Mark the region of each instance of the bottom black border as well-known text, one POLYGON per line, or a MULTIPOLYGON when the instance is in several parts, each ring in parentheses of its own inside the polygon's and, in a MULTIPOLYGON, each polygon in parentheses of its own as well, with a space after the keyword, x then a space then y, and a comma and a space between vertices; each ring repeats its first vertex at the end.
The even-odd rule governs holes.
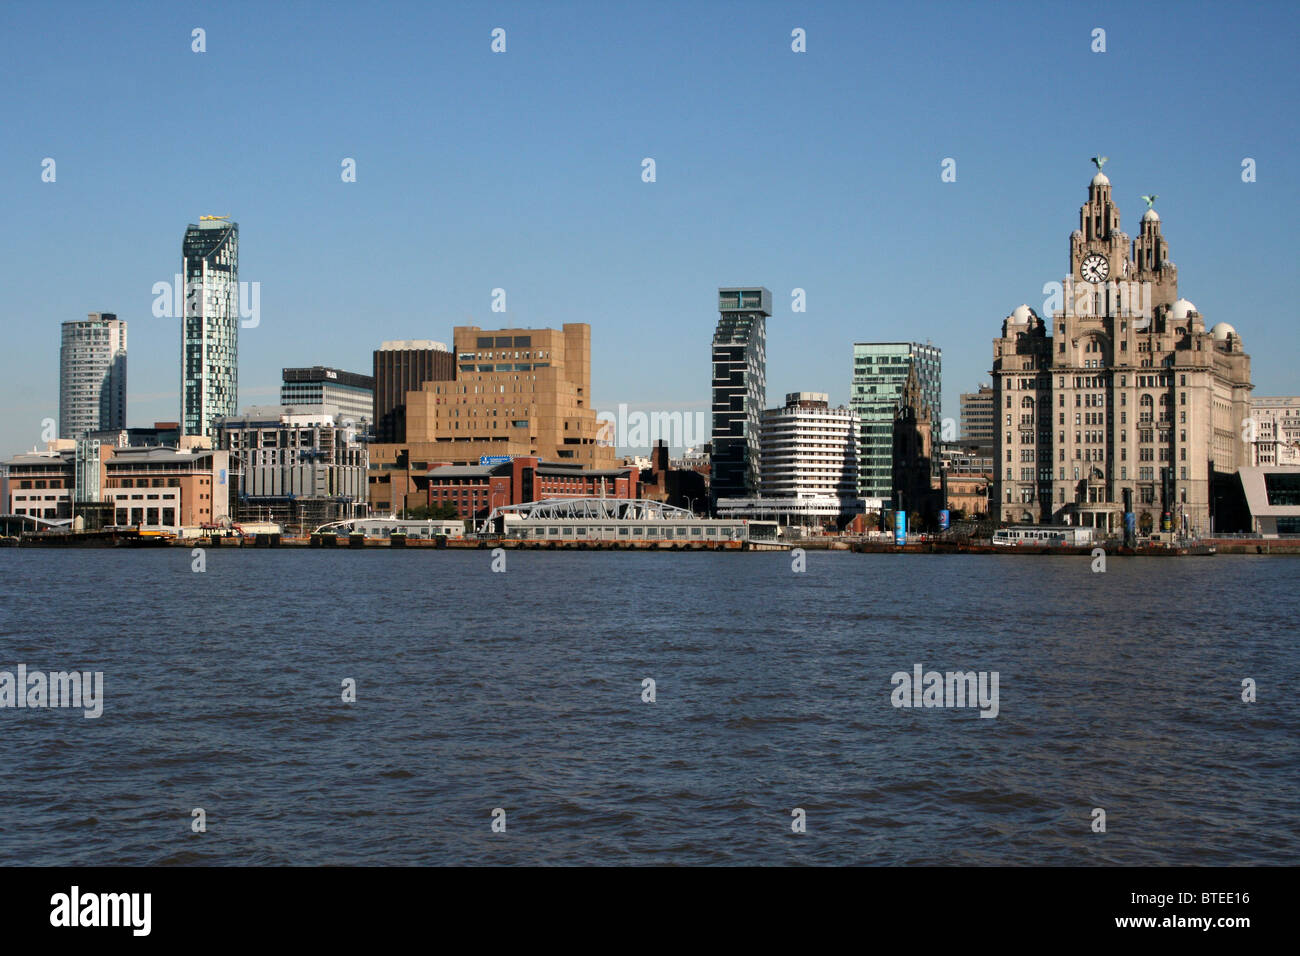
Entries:
POLYGON ((942 945, 1007 939, 1119 937, 1186 939, 1196 937, 1218 945, 1243 939, 1240 933, 1285 926, 1280 910, 1295 875, 1289 868, 881 868, 859 869, 767 868, 173 868, 38 868, 0 867, 6 941, 33 936, 166 941, 343 941, 415 935, 436 941, 449 931, 465 931, 497 938, 518 933, 536 943, 554 935, 665 945, 688 918, 695 934, 766 938, 772 933, 823 938, 825 932, 843 930, 864 941, 883 935, 942 945), (83 905, 87 894, 150 893, 148 936, 136 936, 131 927, 54 927, 55 894, 68 894, 75 885, 83 905), (1120 925, 1120 920, 1154 918, 1148 926, 1120 925), (1216 921, 1244 919, 1249 925, 1221 926, 1216 921))

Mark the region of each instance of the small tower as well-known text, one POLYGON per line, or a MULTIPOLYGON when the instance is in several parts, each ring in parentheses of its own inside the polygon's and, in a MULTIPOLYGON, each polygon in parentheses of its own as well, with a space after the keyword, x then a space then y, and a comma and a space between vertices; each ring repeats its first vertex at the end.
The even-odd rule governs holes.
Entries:
POLYGON ((1153 194, 1141 197, 1147 202, 1148 207, 1141 220, 1140 232, 1133 244, 1135 269, 1134 278, 1138 281, 1151 283, 1150 301, 1156 308, 1171 306, 1178 297, 1177 268, 1169 259, 1169 247, 1161 232, 1161 219, 1153 207, 1154 200, 1159 197, 1153 194))

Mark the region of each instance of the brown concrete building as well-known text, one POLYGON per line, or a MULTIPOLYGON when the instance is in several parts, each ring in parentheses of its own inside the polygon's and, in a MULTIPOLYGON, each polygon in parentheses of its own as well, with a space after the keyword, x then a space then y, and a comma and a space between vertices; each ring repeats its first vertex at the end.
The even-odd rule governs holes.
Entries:
POLYGON ((544 461, 598 469, 615 467, 615 449, 597 443, 598 420, 590 402, 590 325, 566 323, 562 329, 516 329, 482 330, 476 327, 457 327, 454 331, 456 369, 454 381, 430 380, 406 395, 405 441, 371 445, 370 499, 373 512, 382 514, 401 507, 425 504, 426 494, 419 481, 435 463, 477 467, 483 457, 535 457, 544 461))
POLYGON ((418 390, 428 381, 452 381, 455 377, 454 357, 444 344, 430 340, 385 341, 373 354, 373 389, 374 441, 380 443, 398 443, 406 441, 406 397, 408 392, 418 390))
POLYGON ((1205 536, 1211 532, 1215 503, 1239 467, 1250 463, 1242 426, 1250 411, 1250 360, 1235 329, 1224 322, 1209 328, 1194 304, 1178 296, 1178 278, 1156 211, 1146 210, 1136 240, 1123 234, 1109 179, 1099 171, 1091 182, 1078 229, 1070 237, 1070 267, 1060 308, 1045 320, 1024 304, 1008 316, 992 346, 996 414, 995 517, 1002 523, 1028 522, 1085 525, 1119 533, 1125 512, 1134 512, 1138 532, 1171 528, 1205 536))

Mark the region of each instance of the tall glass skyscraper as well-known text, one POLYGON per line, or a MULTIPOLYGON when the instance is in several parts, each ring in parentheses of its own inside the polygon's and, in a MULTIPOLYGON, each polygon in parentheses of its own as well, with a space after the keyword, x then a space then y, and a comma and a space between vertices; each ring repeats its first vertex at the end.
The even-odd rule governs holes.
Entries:
POLYGON ((60 438, 80 440, 90 431, 126 428, 127 345, 127 323, 111 313, 89 313, 87 320, 63 322, 60 353, 60 403, 59 434, 60 438))
POLYGON ((910 367, 915 366, 923 398, 931 408, 933 436, 941 436, 940 402, 941 398, 941 350, 929 344, 897 343, 855 343, 850 405, 858 417, 858 488, 860 497, 881 498, 887 502, 893 497, 893 426, 895 413, 910 367))
POLYGON ((711 499, 751 496, 758 493, 760 486, 760 453, 761 421, 766 402, 765 377, 765 321, 771 314, 772 303, 771 292, 763 287, 719 289, 719 321, 712 340, 712 422, 711 499))
POLYGON ((184 313, 182 320, 181 405, 181 434, 216 436, 214 421, 220 417, 237 414, 237 392, 239 307, 238 264, 238 225, 227 218, 203 216, 197 225, 189 224, 183 242, 183 273, 186 283, 184 313))

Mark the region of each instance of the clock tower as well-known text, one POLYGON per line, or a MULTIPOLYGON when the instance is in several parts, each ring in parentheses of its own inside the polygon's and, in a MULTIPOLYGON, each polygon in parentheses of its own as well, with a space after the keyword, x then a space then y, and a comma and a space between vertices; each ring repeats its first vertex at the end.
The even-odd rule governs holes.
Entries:
POLYGON ((1178 278, 1151 194, 1135 241, 1120 230, 1120 216, 1099 156, 1077 229, 1070 235, 1070 268, 1059 307, 1041 317, 1026 304, 1011 311, 994 343, 995 461, 993 514, 1003 523, 1073 524, 1098 528, 1104 536, 1121 534, 1130 519, 1137 534, 1161 531, 1204 535, 1214 530, 1215 505, 1246 458, 1241 425, 1249 412, 1250 362, 1235 328, 1222 322, 1209 328, 1194 304, 1178 297, 1178 278))
POLYGON ((1099 168, 1089 186, 1088 201, 1080 208, 1080 227, 1070 236, 1070 272, 1066 283, 1067 313, 1104 317, 1118 307, 1116 290, 1110 285, 1133 280, 1135 271, 1130 258, 1130 239, 1120 228, 1120 213, 1112 198, 1110 181, 1099 168))

